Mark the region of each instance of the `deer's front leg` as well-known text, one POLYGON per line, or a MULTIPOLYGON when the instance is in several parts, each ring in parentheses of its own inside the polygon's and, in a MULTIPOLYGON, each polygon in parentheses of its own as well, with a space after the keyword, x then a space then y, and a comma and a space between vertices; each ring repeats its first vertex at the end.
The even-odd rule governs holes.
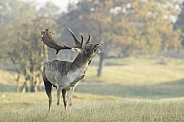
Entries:
POLYGON ((60 99, 61 95, 60 96, 61 91, 61 87, 58 87, 57 92, 57 105, 58 107, 60 103, 60 99))

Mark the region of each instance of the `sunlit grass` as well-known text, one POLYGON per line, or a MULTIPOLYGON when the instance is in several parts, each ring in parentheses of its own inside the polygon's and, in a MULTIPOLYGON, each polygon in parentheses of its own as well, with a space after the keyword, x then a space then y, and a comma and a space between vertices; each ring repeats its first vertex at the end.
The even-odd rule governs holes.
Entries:
MULTIPOLYGON (((58 109, 55 104, 55 100, 54 100, 52 108, 50 112, 48 112, 48 106, 47 101, 44 96, 44 93, 28 94, 4 93, 6 95, 2 99, 7 99, 7 100, 0 101, 0 121, 5 122, 24 122, 22 121, 31 122, 35 121, 38 122, 74 122, 72 121, 81 122, 94 122, 102 121, 109 122, 116 121, 121 122, 119 121, 128 122, 149 122, 156 121, 161 122, 159 121, 168 122, 177 121, 182 122, 184 119, 184 98, 176 99, 163 99, 159 100, 141 99, 135 99, 112 97, 99 96, 87 94, 75 94, 74 100, 74 104, 71 109, 65 111, 62 104, 58 109), (19 99, 15 99, 15 101, 11 101, 11 100, 7 103, 8 99, 14 98, 19 97, 19 99)), ((1 93, 1 98, 3 97, 1 93)))
MULTIPOLYGON (((116 59, 107 59, 103 72, 102 77, 98 78, 96 75, 97 68, 94 64, 88 68, 86 79, 77 86, 73 95, 73 107, 65 112, 62 101, 58 109, 56 106, 56 90, 53 90, 53 101, 51 111, 48 113, 48 99, 45 92, 33 93, 27 93, 23 94, 19 93, 4 92, 0 92, 0 122, 71 122, 111 122, 115 121, 120 122, 173 122, 177 121, 180 122, 184 121, 184 91, 183 93, 184 85, 184 64, 182 59, 154 59, 136 58, 128 57, 130 58, 116 59)), ((4 73, 2 70, 0 77, 5 77, 0 83, 10 85, 12 81, 8 77, 13 75, 8 72, 4 73)), ((2 91, 4 87, 9 87, 1 84, 0 91, 2 91)))
POLYGON ((101 77, 96 77, 98 67, 97 66, 93 66, 89 67, 86 78, 86 82, 95 82, 114 83, 133 84, 155 84, 163 82, 173 81, 177 80, 182 79, 184 78, 184 65, 183 60, 179 59, 164 59, 164 61, 163 60, 159 59, 153 59, 137 58, 139 59, 133 58, 127 58, 123 59, 107 59, 107 64, 111 63, 114 64, 120 64, 118 65, 108 65, 103 68, 103 72, 101 77), (161 63, 165 62, 163 63, 165 64, 160 64, 161 61, 161 63))

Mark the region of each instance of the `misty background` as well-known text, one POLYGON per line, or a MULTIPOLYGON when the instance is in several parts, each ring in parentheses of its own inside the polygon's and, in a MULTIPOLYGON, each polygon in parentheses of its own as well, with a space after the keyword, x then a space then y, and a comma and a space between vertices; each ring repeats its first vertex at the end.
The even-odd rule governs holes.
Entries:
POLYGON ((184 42, 183 37, 184 25, 183 23, 184 15, 183 0, 110 0, 81 0, 77 1, 71 0, 64 2, 59 1, 59 3, 50 1, 38 2, 39 1, 0 0, 0 67, 2 77, 6 77, 0 83, 1 85, 8 84, 16 85, 16 92, 24 92, 29 91, 34 92, 42 89, 42 70, 44 62, 55 59, 72 61, 77 54, 70 51, 62 51, 57 55, 55 55, 55 51, 46 47, 41 41, 41 36, 40 32, 47 28, 55 34, 51 35, 58 44, 74 45, 72 38, 66 29, 70 27, 75 34, 80 40, 79 32, 83 34, 86 40, 88 37, 88 32, 92 36, 91 43, 100 43, 102 52, 96 56, 92 63, 92 76, 89 72, 90 77, 83 82, 89 81, 93 76, 93 82, 104 82, 108 79, 102 78, 108 74, 102 73, 106 70, 110 70, 117 73, 111 77, 110 83, 116 83, 119 76, 118 83, 123 83, 127 81, 122 79, 124 70, 103 69, 104 67, 113 66, 122 67, 130 63, 130 62, 123 63, 126 58, 132 59, 139 62, 141 58, 151 60, 159 59, 158 63, 164 65, 168 62, 164 58, 177 59, 181 59, 180 62, 182 62, 184 55, 183 51, 184 42), (7 76, 12 76, 13 80, 7 80, 7 76), (8 72, 11 74, 4 75, 8 72))

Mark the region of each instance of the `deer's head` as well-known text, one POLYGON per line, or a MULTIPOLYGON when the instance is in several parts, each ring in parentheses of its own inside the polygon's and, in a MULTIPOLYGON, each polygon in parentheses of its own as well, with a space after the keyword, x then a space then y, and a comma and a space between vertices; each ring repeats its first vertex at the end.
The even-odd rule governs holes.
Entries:
POLYGON ((74 34, 71 30, 72 29, 68 29, 68 30, 72 36, 75 42, 76 46, 75 47, 77 48, 72 48, 72 50, 76 52, 81 53, 84 57, 85 58, 90 60, 92 58, 98 53, 100 53, 100 46, 102 45, 98 44, 94 44, 90 43, 90 36, 88 33, 88 38, 86 43, 84 45, 83 42, 83 37, 81 33, 80 35, 82 40, 81 41, 80 43, 77 38, 76 38, 74 34))
POLYGON ((45 31, 41 32, 42 38, 42 40, 47 46, 56 50, 56 54, 58 54, 59 51, 63 49, 71 49, 71 50, 79 53, 83 55, 84 58, 89 60, 95 56, 95 54, 100 53, 100 44, 94 44, 90 43, 90 36, 88 33, 88 38, 86 43, 84 45, 83 42, 83 38, 82 34, 80 34, 81 38, 81 42, 79 42, 79 41, 75 36, 71 29, 68 28, 68 30, 72 36, 74 40, 75 44, 75 46, 71 46, 70 48, 70 46, 62 45, 58 45, 53 39, 51 35, 52 32, 48 32, 50 31, 47 29, 45 31))

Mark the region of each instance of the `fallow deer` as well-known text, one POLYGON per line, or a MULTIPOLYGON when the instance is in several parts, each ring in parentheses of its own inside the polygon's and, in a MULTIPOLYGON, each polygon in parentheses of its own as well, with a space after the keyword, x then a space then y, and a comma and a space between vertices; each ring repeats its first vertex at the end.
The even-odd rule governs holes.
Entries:
POLYGON ((90 34, 87 41, 83 46, 83 37, 80 33, 82 39, 80 43, 73 33, 69 28, 68 30, 72 36, 74 40, 75 44, 75 46, 71 47, 65 45, 61 46, 55 43, 51 36, 50 32, 46 28, 45 32, 42 32, 42 40, 48 47, 53 48, 57 51, 56 54, 62 49, 70 49, 74 51, 78 52, 78 54, 76 58, 75 58, 73 62, 55 60, 47 62, 44 65, 43 73, 43 77, 46 93, 49 99, 49 110, 51 109, 52 97, 51 93, 52 89, 52 85, 57 87, 57 104, 59 107, 60 101, 60 97, 61 97, 60 93, 62 92, 64 106, 66 110, 71 104, 72 93, 79 82, 79 81, 85 77, 85 74, 88 67, 92 60, 92 59, 95 55, 96 54, 100 52, 100 44, 92 44, 88 41, 90 41, 90 34), (67 95, 67 100, 66 97, 66 93, 67 95), (66 103, 68 100, 68 104, 66 103))

